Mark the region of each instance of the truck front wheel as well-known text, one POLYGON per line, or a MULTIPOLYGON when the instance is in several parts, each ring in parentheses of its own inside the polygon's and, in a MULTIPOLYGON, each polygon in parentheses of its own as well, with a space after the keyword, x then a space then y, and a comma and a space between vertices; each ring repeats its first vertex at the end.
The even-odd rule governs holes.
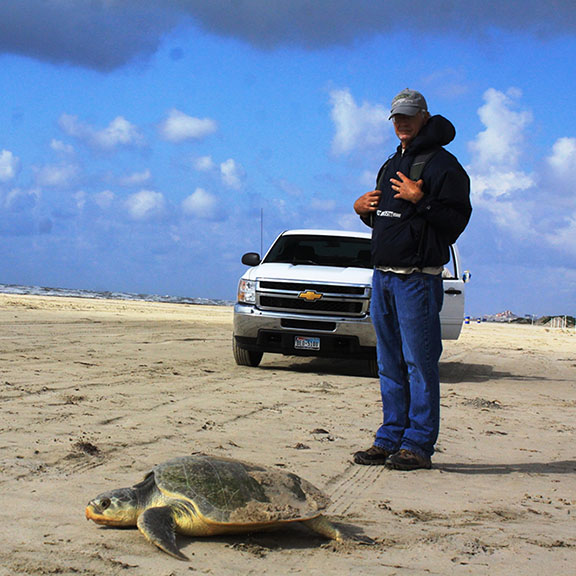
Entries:
POLYGON ((376 357, 368 359, 368 370, 370 377, 375 378, 379 378, 379 371, 378 362, 376 357))
POLYGON ((234 337, 233 342, 233 352, 235 360, 237 365, 246 366, 257 367, 260 363, 263 356, 262 352, 247 350, 239 346, 234 337))

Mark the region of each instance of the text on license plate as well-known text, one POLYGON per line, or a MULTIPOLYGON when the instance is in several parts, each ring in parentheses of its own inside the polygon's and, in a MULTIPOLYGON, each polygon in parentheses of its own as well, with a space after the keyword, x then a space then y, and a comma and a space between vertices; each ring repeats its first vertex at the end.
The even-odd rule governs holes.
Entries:
POLYGON ((294 344, 295 349, 316 350, 320 350, 320 338, 316 337, 312 337, 296 336, 294 344))

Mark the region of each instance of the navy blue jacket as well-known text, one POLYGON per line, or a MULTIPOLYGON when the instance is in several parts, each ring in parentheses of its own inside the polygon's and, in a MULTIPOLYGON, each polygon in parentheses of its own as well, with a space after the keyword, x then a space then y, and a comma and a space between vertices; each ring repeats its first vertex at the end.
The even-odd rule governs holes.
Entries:
POLYGON ((377 180, 377 189, 382 191, 380 202, 373 221, 372 254, 374 265, 388 267, 418 267, 441 266, 450 261, 449 249, 466 227, 472 211, 470 200, 470 179, 456 158, 442 147, 454 140, 455 132, 454 126, 444 117, 437 115, 432 117, 408 146, 403 154, 399 145, 396 153, 381 167, 377 180), (403 199, 395 199, 390 180, 399 171, 408 176, 415 156, 433 150, 434 154, 426 163, 422 174, 424 198, 416 204, 403 199))

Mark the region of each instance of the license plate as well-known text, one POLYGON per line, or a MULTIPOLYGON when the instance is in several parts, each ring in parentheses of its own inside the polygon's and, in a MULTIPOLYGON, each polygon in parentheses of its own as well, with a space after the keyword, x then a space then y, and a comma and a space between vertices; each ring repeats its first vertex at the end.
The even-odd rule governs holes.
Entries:
POLYGON ((295 349, 314 350, 320 350, 320 338, 316 337, 310 337, 296 336, 294 344, 295 349))

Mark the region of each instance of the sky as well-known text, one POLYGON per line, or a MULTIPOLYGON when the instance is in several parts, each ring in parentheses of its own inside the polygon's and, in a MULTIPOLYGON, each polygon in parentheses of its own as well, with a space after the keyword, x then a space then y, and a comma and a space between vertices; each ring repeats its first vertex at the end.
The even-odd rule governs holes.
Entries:
POLYGON ((464 267, 471 272, 465 312, 476 316, 509 310, 518 315, 576 314, 576 73, 576 4, 571 1, 412 0, 222 0, 2 0, 0 10, 0 283, 234 300, 244 252, 264 250, 286 228, 366 229, 351 208, 357 197, 373 188, 378 169, 398 144, 388 117, 391 98, 406 86, 423 92, 433 114, 442 114, 454 123, 458 135, 448 147, 470 174, 473 217, 458 243, 464 267))

